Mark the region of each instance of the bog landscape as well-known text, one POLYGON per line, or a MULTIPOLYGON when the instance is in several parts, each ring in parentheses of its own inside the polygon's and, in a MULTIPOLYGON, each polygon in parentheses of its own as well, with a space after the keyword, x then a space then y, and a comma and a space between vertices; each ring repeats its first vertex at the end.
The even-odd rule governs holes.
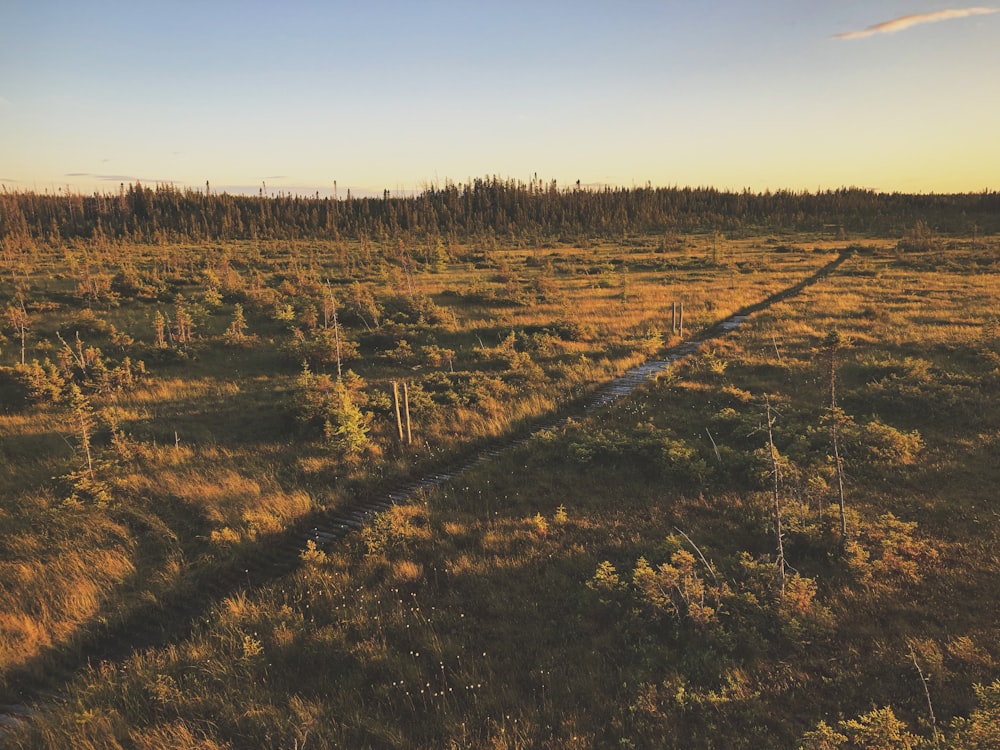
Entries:
POLYGON ((19 748, 1000 748, 1000 505, 1000 194, 906 195, 858 190, 761 193, 671 188, 596 189, 487 178, 382 197, 250 196, 129 184, 110 194, 3 192, 0 201, 0 746, 19 748))

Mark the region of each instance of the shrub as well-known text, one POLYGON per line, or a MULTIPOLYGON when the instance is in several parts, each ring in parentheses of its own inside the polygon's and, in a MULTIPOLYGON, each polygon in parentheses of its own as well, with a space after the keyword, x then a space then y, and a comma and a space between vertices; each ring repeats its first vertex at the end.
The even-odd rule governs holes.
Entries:
POLYGON ((856 539, 849 542, 846 549, 848 566, 862 582, 888 584, 899 582, 917 583, 921 578, 921 568, 937 559, 938 554, 928 541, 918 538, 915 534, 917 523, 899 520, 891 513, 886 513, 871 522, 860 522, 851 524, 856 530, 856 539))
POLYGON ((364 396, 360 392, 364 382, 350 371, 342 378, 333 379, 329 374, 313 374, 306 361, 297 381, 296 403, 304 422, 322 424, 325 439, 340 452, 347 455, 360 453, 371 446, 368 436, 371 415, 362 411, 359 404, 364 402, 364 396))
POLYGON ((658 614, 664 614, 678 620, 689 620, 700 627, 716 621, 724 598, 731 593, 727 585, 710 585, 697 573, 695 556, 685 550, 679 550, 672 555, 669 563, 664 563, 653 569, 645 559, 640 557, 633 570, 632 583, 639 594, 640 600, 658 614))
POLYGON ((317 368, 334 365, 339 361, 341 365, 357 360, 360 356, 358 345, 353 341, 345 337, 342 329, 339 333, 333 328, 315 328, 306 332, 296 327, 291 330, 291 340, 285 343, 282 348, 287 355, 297 361, 307 360, 310 365, 317 368))
POLYGON ((843 720, 838 723, 839 731, 835 731, 824 722, 820 722, 816 729, 803 735, 799 750, 837 750, 841 748, 864 748, 868 750, 912 750, 920 745, 921 741, 919 737, 909 732, 905 724, 897 718, 891 708, 885 707, 880 709, 875 709, 855 719, 843 720))
POLYGON ((902 432, 876 419, 863 426, 862 440, 869 459, 890 465, 900 465, 907 466, 915 464, 924 446, 923 439, 918 431, 902 432))
POLYGON ((962 750, 991 750, 1000 747, 1000 679, 986 686, 979 684, 973 686, 978 704, 968 718, 957 718, 952 723, 953 735, 950 746, 962 750))
POLYGON ((599 564, 594 574, 587 583, 587 587, 601 595, 607 595, 624 590, 624 585, 614 565, 609 561, 605 560, 599 564))
POLYGON ((26 365, 19 364, 15 366, 14 371, 17 378, 27 389, 29 400, 38 403, 59 403, 63 398, 63 392, 66 385, 58 369, 47 357, 44 364, 40 364, 37 359, 26 365))

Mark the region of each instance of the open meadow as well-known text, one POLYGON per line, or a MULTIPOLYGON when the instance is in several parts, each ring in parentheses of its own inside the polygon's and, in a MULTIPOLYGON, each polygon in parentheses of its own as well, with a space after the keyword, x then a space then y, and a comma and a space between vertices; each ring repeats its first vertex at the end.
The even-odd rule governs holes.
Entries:
POLYGON ((143 748, 379 748, 996 747, 1000 737, 1000 645, 995 616, 1000 578, 997 447, 1000 443, 1000 245, 994 236, 933 236, 922 223, 904 233, 674 231, 569 240, 307 238, 140 242, 103 238, 8 242, 0 259, 3 336, 0 356, 0 704, 38 707, 3 731, 10 747, 143 748), (273 542, 325 513, 453 464, 515 434, 528 440, 393 508, 336 544, 304 547, 296 570, 236 590, 212 589, 273 542), (693 338, 741 310, 752 314, 736 331, 710 339, 645 386, 602 410, 578 408, 600 384, 693 338), (159 624, 157 638, 131 640, 122 628, 140 613, 159 624), (114 633, 113 657, 92 652, 114 633))

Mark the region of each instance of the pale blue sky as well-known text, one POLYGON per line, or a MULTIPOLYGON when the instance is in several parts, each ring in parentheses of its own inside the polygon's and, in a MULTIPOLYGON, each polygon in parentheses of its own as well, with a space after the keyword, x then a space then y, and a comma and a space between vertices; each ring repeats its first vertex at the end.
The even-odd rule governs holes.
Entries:
POLYGON ((336 180, 341 194, 405 189, 490 175, 600 184, 708 185, 730 189, 809 189, 858 186, 887 191, 946 192, 1000 189, 1000 13, 979 12, 858 38, 834 37, 904 16, 973 7, 992 11, 996 6, 924 0, 740 0, 425 2, 297 2, 0 0, 0 182, 9 189, 109 191, 131 181, 254 192, 266 181, 269 192, 328 193, 336 180))

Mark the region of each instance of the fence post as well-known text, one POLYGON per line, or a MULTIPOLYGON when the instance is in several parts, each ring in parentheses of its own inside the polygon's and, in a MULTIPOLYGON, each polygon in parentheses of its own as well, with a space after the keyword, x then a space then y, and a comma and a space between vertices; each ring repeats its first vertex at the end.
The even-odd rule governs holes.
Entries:
POLYGON ((403 433, 403 426, 401 416, 398 384, 396 380, 392 381, 395 412, 399 439, 402 444, 404 436, 403 433))

